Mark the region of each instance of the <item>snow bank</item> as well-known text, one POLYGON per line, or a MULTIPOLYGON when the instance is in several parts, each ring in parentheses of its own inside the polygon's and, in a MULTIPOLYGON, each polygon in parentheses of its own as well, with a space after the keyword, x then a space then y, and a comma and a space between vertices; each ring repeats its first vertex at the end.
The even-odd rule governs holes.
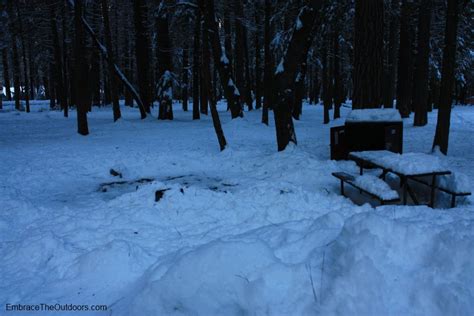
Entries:
MULTIPOLYGON (((424 208, 423 215, 426 219, 417 219, 412 216, 393 220, 385 217, 367 213, 356 215, 347 221, 341 234, 328 249, 324 282, 324 298, 323 314, 334 315, 466 315, 474 310, 474 259, 471 252, 474 247, 474 222, 461 220, 445 224, 441 223, 431 214, 432 210, 424 208)), ((386 208, 380 212, 387 212, 386 208)))
POLYGON ((464 193, 466 193, 471 192, 472 188, 471 189, 471 184, 468 177, 465 175, 459 172, 453 172, 453 173, 449 175, 441 176, 439 179, 439 183, 438 185, 443 188, 447 189, 453 192, 464 193))
POLYGON ((178 252, 171 260, 163 260, 146 278, 126 309, 120 311, 119 315, 240 315, 245 314, 268 315, 440 315, 467 314, 474 309, 474 258, 470 255, 474 245, 474 223, 460 218, 455 220, 433 215, 431 209, 421 206, 415 213, 412 208, 404 208, 397 217, 390 215, 397 208, 384 206, 379 213, 367 212, 355 215, 341 223, 333 215, 319 218, 302 230, 294 231, 295 225, 262 228, 245 234, 236 239, 215 241, 183 254, 178 252), (316 236, 322 231, 339 226, 333 242, 308 236, 316 236), (303 254, 292 260, 282 254, 288 251, 289 244, 292 250, 303 254), (299 243, 294 241, 313 239, 313 243, 299 243), (275 241, 284 236, 291 236, 290 240, 275 241))
POLYGON ((392 109, 362 109, 358 110, 352 110, 348 115, 345 122, 401 122, 402 120, 398 110, 392 109))

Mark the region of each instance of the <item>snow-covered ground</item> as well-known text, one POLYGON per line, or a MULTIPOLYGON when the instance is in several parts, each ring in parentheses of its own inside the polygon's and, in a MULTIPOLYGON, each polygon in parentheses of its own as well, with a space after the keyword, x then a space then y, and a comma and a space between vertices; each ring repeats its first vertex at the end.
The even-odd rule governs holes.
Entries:
MULTIPOLYGON (((138 110, 122 107, 124 119, 114 124, 110 108, 94 109, 89 115, 90 136, 77 135, 75 111, 66 120, 61 113, 48 111, 48 102, 34 102, 30 114, 12 111, 9 103, 0 114, 0 314, 5 313, 5 304, 107 304, 107 312, 84 312, 80 315, 470 315, 474 312, 474 209, 471 198, 465 199, 454 209, 402 206, 371 207, 367 198, 350 191, 357 204, 339 195, 339 184, 330 172, 341 170, 357 172, 355 163, 329 161, 329 127, 322 124, 322 107, 305 105, 302 120, 295 122, 299 145, 277 153, 273 120, 268 127, 260 123, 261 111, 248 112, 243 119, 230 120, 224 104, 220 104, 224 132, 230 146, 220 153, 210 117, 195 121, 176 104, 174 121, 140 120, 138 110), (159 202, 155 202, 155 191, 168 188, 159 202), (122 173, 124 178, 112 177, 110 168, 122 173)), ((453 112, 448 163, 452 168, 465 174, 474 184, 474 107, 456 107, 453 112)), ((429 114, 429 126, 413 127, 411 119, 405 121, 404 152, 429 152, 433 140, 436 112, 429 114)), ((438 206, 448 205, 450 197, 439 195, 438 206)), ((329 125, 342 125, 342 118, 329 125)), ((343 117, 349 110, 343 107, 343 117)))

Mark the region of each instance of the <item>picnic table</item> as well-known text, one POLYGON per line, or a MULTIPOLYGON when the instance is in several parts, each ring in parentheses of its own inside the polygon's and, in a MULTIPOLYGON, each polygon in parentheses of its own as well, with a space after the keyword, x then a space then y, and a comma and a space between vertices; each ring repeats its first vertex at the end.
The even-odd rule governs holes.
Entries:
POLYGON ((364 169, 369 168, 377 168, 382 169, 382 173, 380 177, 384 180, 387 173, 392 173, 396 175, 400 178, 400 183, 403 193, 403 204, 407 205, 407 195, 409 195, 415 204, 419 205, 418 199, 407 181, 412 180, 419 182, 421 177, 429 177, 431 181, 422 183, 427 184, 431 189, 431 193, 429 206, 434 208, 435 200, 435 192, 437 188, 437 177, 451 174, 451 171, 444 166, 439 157, 432 155, 421 153, 413 153, 399 154, 384 150, 372 151, 350 152, 349 159, 354 160, 360 168, 360 174, 363 174, 364 169))

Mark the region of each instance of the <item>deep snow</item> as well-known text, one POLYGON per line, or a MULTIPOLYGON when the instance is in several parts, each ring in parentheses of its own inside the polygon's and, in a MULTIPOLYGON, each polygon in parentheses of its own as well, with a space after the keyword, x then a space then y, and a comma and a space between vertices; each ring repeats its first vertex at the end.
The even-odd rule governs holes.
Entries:
MULTIPOLYGON (((122 107, 124 119, 113 124, 111 108, 94 109, 89 115, 90 136, 77 135, 75 112, 66 120, 61 113, 47 111, 48 102, 34 102, 30 114, 11 111, 11 103, 0 114, 0 278, 0 313, 5 313, 5 303, 108 304, 109 310, 104 313, 80 313, 84 315, 441 315, 469 315, 474 311, 474 211, 471 198, 465 199, 454 209, 433 209, 423 206, 388 206, 372 208, 367 197, 351 192, 356 203, 339 195, 338 181, 330 175, 334 171, 358 172, 355 163, 329 161, 329 127, 342 124, 342 118, 326 126, 322 124, 322 107, 305 105, 301 121, 295 122, 299 144, 277 154, 272 118, 268 127, 260 123, 261 111, 246 112, 243 119, 230 120, 225 104, 219 105, 224 132, 231 147, 220 153, 210 117, 195 122, 175 104, 175 121, 140 120, 138 110, 122 107), (159 202, 155 202, 155 190, 168 189, 159 202), (144 178, 154 179, 150 182, 110 183, 117 181, 134 181, 144 178), (122 179, 109 175, 111 168, 124 174, 122 179)), ((453 112, 448 164, 474 182, 474 149, 471 141, 474 130, 474 107, 456 107, 453 112)), ((413 127, 411 120, 405 120, 404 152, 427 152, 431 149, 436 112, 429 114, 429 126, 413 127)), ((449 196, 439 195, 438 205, 449 205, 449 196)), ((349 110, 343 107, 343 117, 349 110)))

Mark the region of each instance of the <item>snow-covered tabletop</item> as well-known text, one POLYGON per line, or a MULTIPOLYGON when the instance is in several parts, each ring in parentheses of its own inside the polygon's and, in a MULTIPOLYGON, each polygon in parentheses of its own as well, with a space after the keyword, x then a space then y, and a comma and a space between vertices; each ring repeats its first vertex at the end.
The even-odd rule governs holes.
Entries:
POLYGON ((384 150, 379 151, 373 151, 351 152, 350 157, 361 160, 365 160, 383 168, 405 176, 412 176, 432 174, 436 173, 439 174, 449 174, 450 170, 438 156, 422 153, 413 153, 399 154, 384 150))
POLYGON ((350 123, 357 122, 402 122, 402 119, 400 115, 398 110, 392 109, 362 109, 358 110, 352 110, 346 118, 346 122, 352 122, 350 123))

